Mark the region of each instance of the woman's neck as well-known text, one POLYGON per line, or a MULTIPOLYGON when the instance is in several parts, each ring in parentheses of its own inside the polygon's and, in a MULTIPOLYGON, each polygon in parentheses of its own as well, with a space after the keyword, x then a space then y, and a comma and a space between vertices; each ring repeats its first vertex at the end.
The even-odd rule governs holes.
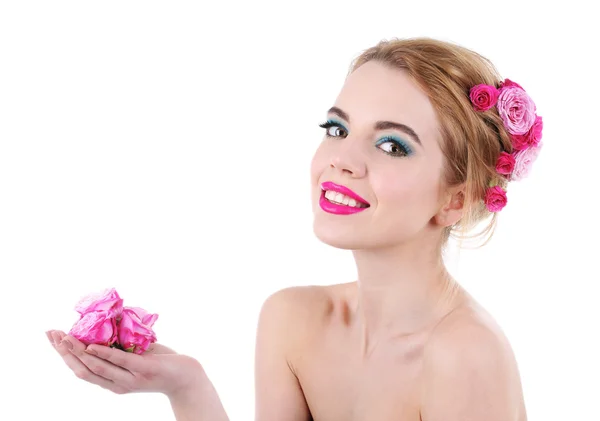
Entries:
POLYGON ((362 250, 353 252, 357 268, 358 278, 355 298, 353 302, 354 325, 360 333, 363 352, 368 355, 378 343, 412 335, 421 331, 439 320, 450 311, 456 307, 464 292, 447 272, 440 251, 405 246, 391 250, 362 250))

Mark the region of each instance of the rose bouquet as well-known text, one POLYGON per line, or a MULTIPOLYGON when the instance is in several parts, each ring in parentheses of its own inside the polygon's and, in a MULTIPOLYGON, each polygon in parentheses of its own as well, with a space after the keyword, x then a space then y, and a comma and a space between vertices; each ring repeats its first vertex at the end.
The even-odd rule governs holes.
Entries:
POLYGON ((83 298, 76 304, 75 309, 80 315, 80 319, 75 323, 68 333, 86 345, 97 344, 108 346, 137 354, 141 354, 147 350, 150 344, 156 342, 156 336, 152 326, 158 318, 158 314, 152 314, 139 307, 123 307, 123 301, 115 289, 111 288, 99 293, 91 294, 83 298))

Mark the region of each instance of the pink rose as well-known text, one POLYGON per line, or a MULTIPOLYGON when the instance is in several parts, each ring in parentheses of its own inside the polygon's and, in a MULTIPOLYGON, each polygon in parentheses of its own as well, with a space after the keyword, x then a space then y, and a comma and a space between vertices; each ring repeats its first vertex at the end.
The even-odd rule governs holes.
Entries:
POLYGON ((535 120, 532 126, 528 132, 524 135, 516 135, 512 136, 512 142, 514 150, 518 151, 537 146, 541 140, 542 136, 543 125, 542 116, 536 116, 535 120))
POLYGON ((523 89, 517 86, 509 85, 502 88, 498 97, 497 108, 500 116, 508 132, 513 135, 522 135, 528 132, 534 123, 536 115, 536 107, 533 101, 523 89))
POLYGON ((512 86, 517 87, 521 89, 523 89, 520 85, 515 82, 514 82, 509 79, 505 79, 504 81, 499 83, 500 88, 508 87, 512 86))
POLYGON ((83 316, 88 312, 103 311, 109 312, 113 317, 119 315, 123 307, 123 301, 119 296, 115 288, 110 288, 98 293, 89 294, 89 295, 81 299, 75 306, 75 310, 83 316))
POLYGON ((537 146, 528 148, 518 152, 515 155, 515 167, 513 172, 511 176, 511 181, 515 181, 520 180, 528 176, 530 172, 533 163, 534 163, 538 156, 542 146, 540 142, 537 146))
POLYGON ((505 206, 507 202, 507 198, 505 190, 500 186, 495 186, 487 188, 485 197, 484 201, 487 208, 490 212, 497 212, 501 210, 505 206))
POLYGON ((485 84, 479 84, 471 88, 470 93, 470 99, 476 111, 485 111, 493 107, 497 103, 499 92, 496 87, 485 84))
POLYGON ((98 344, 108 346, 112 345, 117 339, 117 325, 115 317, 109 311, 95 311, 84 314, 79 321, 75 323, 69 332, 70 335, 76 338, 86 345, 93 344, 98 344))
POLYGON ((513 155, 506 152, 502 152, 498 158, 496 165, 496 171, 500 174, 505 175, 509 175, 513 171, 515 164, 515 159, 513 155))
POLYGON ((151 327, 159 316, 156 314, 151 314, 143 309, 136 307, 124 307, 118 325, 118 341, 121 347, 126 351, 141 354, 146 351, 151 343, 156 342, 156 336, 151 327))

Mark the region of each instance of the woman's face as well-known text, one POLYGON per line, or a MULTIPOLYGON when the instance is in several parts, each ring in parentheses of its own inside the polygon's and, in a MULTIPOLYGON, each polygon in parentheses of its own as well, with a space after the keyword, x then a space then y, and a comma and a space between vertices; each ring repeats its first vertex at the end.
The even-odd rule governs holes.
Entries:
POLYGON ((395 246, 419 235, 437 236, 441 228, 437 214, 444 205, 445 198, 442 188, 443 155, 439 146, 440 136, 435 112, 427 96, 405 72, 371 60, 349 75, 333 107, 328 111, 324 138, 312 159, 311 172, 315 233, 320 240, 335 247, 347 249, 363 249, 395 246))

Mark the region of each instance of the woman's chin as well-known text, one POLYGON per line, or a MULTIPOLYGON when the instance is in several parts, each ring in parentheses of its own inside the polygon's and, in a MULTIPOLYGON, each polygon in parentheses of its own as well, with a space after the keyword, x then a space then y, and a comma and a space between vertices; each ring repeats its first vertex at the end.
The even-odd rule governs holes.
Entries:
POLYGON ((318 239, 325 244, 339 249, 350 250, 354 250, 361 249, 365 247, 364 241, 361 240, 361 236, 351 227, 332 226, 327 224, 319 223, 319 221, 315 220, 313 226, 313 232, 318 239))

